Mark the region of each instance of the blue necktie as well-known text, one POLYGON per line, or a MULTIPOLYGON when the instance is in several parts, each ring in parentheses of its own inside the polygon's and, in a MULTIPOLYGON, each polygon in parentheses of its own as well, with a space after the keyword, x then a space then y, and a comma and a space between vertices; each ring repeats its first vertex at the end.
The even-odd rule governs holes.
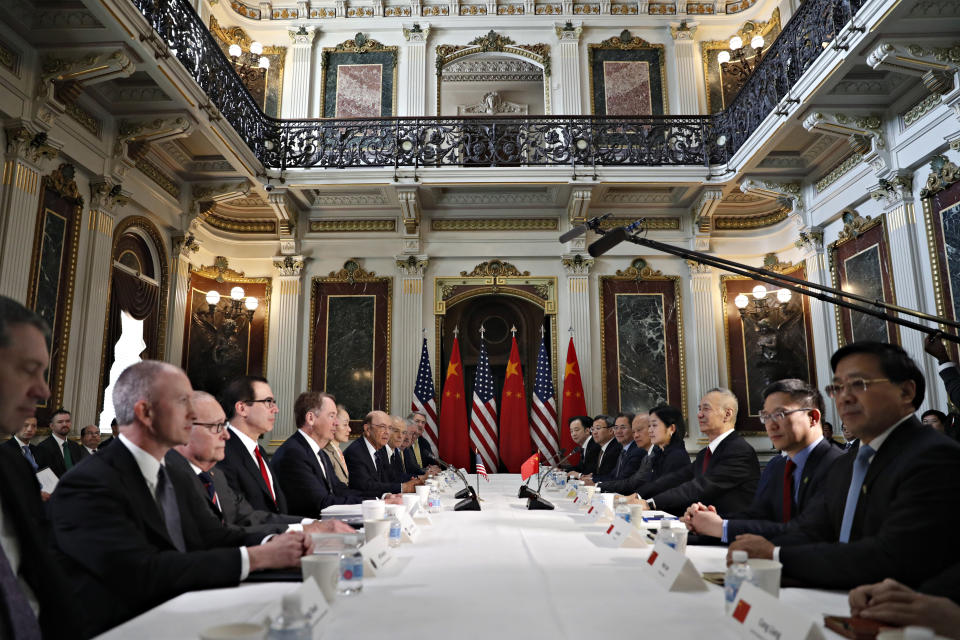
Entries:
POLYGON ((197 474, 203 485, 207 494, 209 500, 219 513, 220 510, 217 499, 213 478, 209 472, 205 471, 202 471, 197 474))
POLYGON ((839 542, 845 543, 849 542, 852 525, 863 484, 869 465, 869 458, 875 451, 868 445, 861 445, 854 463, 852 476, 845 504, 839 538, 839 542))
POLYGON ((22 450, 25 457, 33 468, 34 472, 38 471, 38 464, 30 449, 29 445, 23 445, 22 450))

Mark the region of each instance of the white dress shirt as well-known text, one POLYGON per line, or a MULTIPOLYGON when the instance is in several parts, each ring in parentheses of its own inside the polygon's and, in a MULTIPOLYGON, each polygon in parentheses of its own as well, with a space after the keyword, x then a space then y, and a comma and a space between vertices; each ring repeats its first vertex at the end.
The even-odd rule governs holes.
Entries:
MULTIPOLYGON (((248 452, 255 466, 259 471, 260 467, 255 451, 258 447, 258 443, 227 422, 231 437, 236 437, 243 445, 248 452)), ((270 484, 269 488, 272 495, 276 495, 274 480, 269 466, 264 459, 264 465, 270 484)))

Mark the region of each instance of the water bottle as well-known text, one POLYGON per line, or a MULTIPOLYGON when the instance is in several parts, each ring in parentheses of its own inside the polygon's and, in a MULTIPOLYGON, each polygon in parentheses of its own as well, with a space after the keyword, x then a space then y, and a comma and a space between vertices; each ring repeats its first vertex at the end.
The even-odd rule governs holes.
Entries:
POLYGON ((660 522, 660 527, 657 534, 655 542, 661 542, 670 547, 676 549, 677 545, 673 535, 671 520, 663 519, 660 522))
POLYGON ((621 518, 629 523, 631 520, 630 510, 625 498, 621 497, 617 499, 617 504, 615 508, 615 516, 621 518))
POLYGON ((753 571, 747 563, 748 557, 747 551, 737 550, 732 553, 732 562, 727 569, 725 576, 724 586, 725 604, 725 612, 729 615, 732 611, 741 585, 745 582, 753 582, 753 571))
POLYGON ((440 513, 441 511, 440 492, 435 484, 430 487, 428 502, 429 508, 429 513, 440 513))
POLYGON ((299 593, 288 593, 282 597, 282 613, 270 622, 267 640, 312 640, 312 634, 311 624, 301 611, 301 601, 299 593))
POLYGON ((389 547, 397 547, 401 545, 402 530, 400 521, 395 512, 388 515, 390 517, 389 540, 389 547))
POLYGON ((345 536, 345 545, 340 554, 340 572, 337 587, 338 595, 350 595, 360 593, 363 587, 363 557, 357 544, 355 536, 345 536), (348 540, 352 537, 354 540, 348 540))

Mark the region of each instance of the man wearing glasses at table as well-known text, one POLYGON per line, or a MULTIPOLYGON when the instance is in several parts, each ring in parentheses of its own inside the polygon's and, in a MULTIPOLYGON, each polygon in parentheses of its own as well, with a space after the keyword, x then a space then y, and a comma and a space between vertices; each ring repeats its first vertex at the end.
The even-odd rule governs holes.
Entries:
POLYGON ((367 495, 379 495, 401 493, 413 493, 415 487, 424 482, 415 478, 402 483, 391 479, 390 466, 385 447, 389 438, 392 419, 386 412, 375 410, 366 415, 363 422, 363 437, 355 440, 343 451, 348 469, 349 487, 367 495))
POLYGON ((820 500, 815 501, 773 541, 752 534, 740 535, 730 546, 730 551, 744 549, 752 557, 777 559, 783 564, 783 576, 813 587, 843 589, 881 581, 888 576, 914 588, 960 558, 960 548, 954 540, 960 524, 960 445, 921 423, 914 414, 924 398, 925 382, 922 373, 900 346, 875 342, 856 342, 839 349, 830 360, 834 375, 825 391, 835 402, 840 419, 861 443, 857 452, 841 457, 830 471, 820 500))
POLYGON ((265 452, 257 441, 261 436, 272 431, 278 410, 271 387, 265 378, 254 376, 244 376, 230 381, 218 399, 227 418, 230 438, 226 444, 224 459, 215 468, 222 471, 233 491, 243 496, 254 509, 279 513, 287 513, 287 504, 282 492, 274 482, 265 452))

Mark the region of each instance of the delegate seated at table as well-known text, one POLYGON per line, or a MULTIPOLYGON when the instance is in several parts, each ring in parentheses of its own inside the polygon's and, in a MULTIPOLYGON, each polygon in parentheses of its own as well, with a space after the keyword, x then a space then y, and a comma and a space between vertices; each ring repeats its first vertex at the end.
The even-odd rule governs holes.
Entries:
POLYGON ((610 492, 626 495, 632 495, 642 486, 668 474, 688 466, 690 462, 684 443, 686 432, 686 425, 682 413, 677 409, 668 405, 661 405, 651 409, 647 417, 647 437, 653 448, 648 460, 644 459, 637 471, 629 477, 624 479, 602 481, 597 485, 602 492, 610 492))

